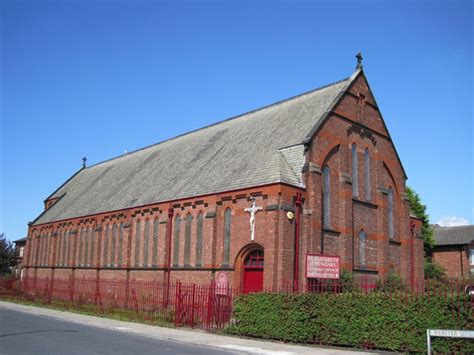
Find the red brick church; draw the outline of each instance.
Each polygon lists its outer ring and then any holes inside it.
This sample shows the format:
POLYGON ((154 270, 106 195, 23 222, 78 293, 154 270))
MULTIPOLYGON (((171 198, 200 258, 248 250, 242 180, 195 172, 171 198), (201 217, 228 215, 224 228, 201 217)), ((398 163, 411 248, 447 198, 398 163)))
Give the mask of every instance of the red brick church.
POLYGON ((358 277, 383 278, 390 272, 398 272, 406 281, 423 278, 423 242, 419 236, 419 221, 411 218, 405 190, 406 174, 363 71, 359 55, 356 71, 348 78, 124 155, 90 166, 84 165, 45 200, 45 209, 29 226, 25 272, 30 277, 57 279, 76 277, 125 280, 131 278, 208 283, 218 275, 226 275, 231 286, 258 290, 286 283, 305 284, 315 278, 339 277, 340 271, 347 270, 358 277), (321 256, 330 256, 330 269, 325 271, 321 256))

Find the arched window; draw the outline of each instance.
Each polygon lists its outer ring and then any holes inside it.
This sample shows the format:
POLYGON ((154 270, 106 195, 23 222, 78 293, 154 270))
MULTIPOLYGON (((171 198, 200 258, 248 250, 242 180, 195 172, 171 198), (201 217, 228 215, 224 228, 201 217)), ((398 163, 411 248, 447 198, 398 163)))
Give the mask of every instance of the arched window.
POLYGON ((116 243, 118 227, 117 224, 114 223, 113 227, 112 227, 111 246, 111 252, 110 257, 109 266, 115 266, 115 255, 116 243))
POLYGON ((36 262, 35 264, 36 266, 40 266, 41 264, 41 242, 42 240, 41 235, 38 235, 35 239, 35 251, 36 253, 35 258, 36 262))
POLYGON ((152 267, 157 267, 158 247, 158 243, 159 223, 159 219, 157 218, 155 218, 153 225, 153 250, 152 263, 152 267))
POLYGON ((110 232, 109 225, 107 225, 105 229, 104 243, 103 258, 103 266, 107 267, 108 253, 108 248, 109 236, 110 232))
POLYGON ((44 239, 43 235, 40 235, 39 238, 39 261, 38 263, 40 266, 43 265, 43 255, 44 243, 44 239))
POLYGON ((86 266, 91 266, 92 262, 93 254, 93 230, 90 226, 87 231, 89 243, 89 248, 87 252, 86 259, 86 266))
POLYGON ((43 264, 43 252, 44 240, 43 235, 40 235, 39 238, 39 259, 38 263, 41 267, 43 264))
POLYGON ((185 232, 184 251, 184 266, 189 266, 190 264, 191 241, 191 230, 192 218, 191 214, 188 214, 186 218, 185 232))
POLYGON ((49 266, 49 261, 51 253, 51 249, 50 251, 51 245, 51 235, 49 231, 48 234, 46 236, 46 247, 45 264, 47 266, 49 266))
POLYGON ((91 254, 89 260, 89 264, 91 267, 94 263, 94 252, 95 240, 94 229, 93 227, 89 227, 89 230, 86 232, 89 233, 90 238, 91 242, 91 254))
POLYGON ((64 242, 63 261, 63 266, 67 266, 68 264, 69 248, 70 230, 67 230, 64 236, 64 242))
POLYGON ((364 268, 366 265, 366 252, 367 236, 365 232, 366 231, 361 230, 358 235, 359 235, 359 263, 361 268, 364 268))
MULTIPOLYGON (((66 265, 71 265, 72 267, 72 261, 75 250, 74 247, 73 230, 70 230, 68 233, 68 241, 67 254, 66 265)), ((76 234, 77 236, 77 232, 76 230, 76 234)))
POLYGON ((371 186, 370 179, 371 181, 370 166, 370 156, 368 148, 366 148, 364 153, 365 167, 365 197, 367 201, 371 201, 371 186))
POLYGON ((49 239, 47 234, 45 234, 44 237, 44 241, 45 247, 44 245, 43 260, 43 265, 47 265, 48 247, 48 239, 49 239))
POLYGON ((48 234, 46 234, 45 237, 45 243, 44 260, 44 265, 48 266, 49 249, 49 239, 50 239, 48 234))
POLYGON ((47 266, 49 266, 49 262, 51 250, 50 251, 51 243, 51 235, 49 231, 46 237, 47 245, 46 249, 45 264, 47 266))
POLYGON ((90 235, 90 230, 91 229, 87 228, 84 235, 85 237, 85 245, 84 250, 85 248, 84 254, 85 252, 84 261, 84 266, 89 266, 89 253, 90 235))
POLYGON ((66 230, 64 230, 61 237, 62 241, 61 246, 62 250, 61 251, 61 260, 60 264, 61 266, 65 266, 66 244, 66 239, 68 231, 66 230))
POLYGON ((77 266, 82 266, 82 238, 84 234, 84 228, 81 229, 80 228, 77 234, 77 249, 76 256, 77 260, 76 262, 77 266))
POLYGON ((60 266, 64 266, 65 254, 65 239, 67 231, 65 230, 64 229, 61 235, 61 242, 60 259, 59 264, 60 266))
POLYGON ((330 170, 328 166, 326 165, 323 169, 323 222, 323 226, 326 228, 330 228, 330 174, 330 170))
MULTIPOLYGON (((60 266, 60 261, 61 243, 61 239, 62 231, 59 231, 56 236, 56 251, 55 262, 55 266, 60 266)), ((35 244, 36 246, 36 243, 35 244)))
POLYGON ((223 265, 229 265, 230 255, 230 249, 231 227, 231 210, 232 209, 228 208, 225 210, 224 221, 224 240, 223 261, 223 265))
POLYGON ((180 225, 181 219, 179 215, 178 214, 175 218, 174 232, 174 236, 173 255, 173 266, 179 266, 179 245, 180 229, 180 225))
POLYGON ((388 221, 389 237, 390 239, 394 239, 395 235, 394 228, 394 198, 393 189, 390 187, 388 190, 388 221))
POLYGON ((203 219, 203 213, 201 212, 200 211, 197 217, 197 225, 196 246, 196 266, 202 266, 202 239, 203 219))
POLYGON ((143 267, 148 267, 148 262, 149 242, 149 231, 150 227, 149 220, 148 218, 145 223, 144 242, 144 250, 143 263, 143 267))
POLYGON ((119 227, 119 231, 118 250, 118 266, 121 267, 122 267, 123 257, 123 247, 124 229, 124 224, 122 223, 120 223, 119 227))
POLYGON ((48 244, 48 236, 46 233, 44 236, 44 244, 43 261, 43 265, 47 265, 47 260, 48 244))
POLYGON ((352 144, 352 193, 354 197, 358 197, 358 167, 357 150, 356 143, 352 144))
POLYGON ((135 242, 135 258, 134 262, 136 268, 137 267, 139 266, 140 246, 141 228, 141 222, 139 219, 136 223, 135 242))

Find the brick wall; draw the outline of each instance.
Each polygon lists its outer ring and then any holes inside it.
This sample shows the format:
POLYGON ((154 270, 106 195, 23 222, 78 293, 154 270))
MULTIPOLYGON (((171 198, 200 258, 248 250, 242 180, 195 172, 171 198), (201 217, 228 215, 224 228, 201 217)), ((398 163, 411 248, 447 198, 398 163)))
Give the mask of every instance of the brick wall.
POLYGON ((469 245, 453 245, 449 246, 436 246, 433 251, 432 260, 437 264, 441 266, 445 269, 447 276, 455 278, 460 277, 466 277, 470 275, 471 265, 470 267, 469 252, 469 245))

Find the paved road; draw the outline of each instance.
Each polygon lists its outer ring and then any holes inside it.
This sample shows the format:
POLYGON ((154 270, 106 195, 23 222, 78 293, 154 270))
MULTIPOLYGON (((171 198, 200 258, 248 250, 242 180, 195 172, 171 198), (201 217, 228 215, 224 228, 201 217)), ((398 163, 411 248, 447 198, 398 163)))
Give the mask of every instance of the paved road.
POLYGON ((89 354, 200 354, 235 354, 235 351, 231 352, 192 344, 188 344, 151 338, 144 336, 116 331, 53 319, 48 317, 29 314, 0 308, 0 354, 33 354, 37 355, 48 354, 65 354, 69 355, 78 354, 82 355, 89 354))

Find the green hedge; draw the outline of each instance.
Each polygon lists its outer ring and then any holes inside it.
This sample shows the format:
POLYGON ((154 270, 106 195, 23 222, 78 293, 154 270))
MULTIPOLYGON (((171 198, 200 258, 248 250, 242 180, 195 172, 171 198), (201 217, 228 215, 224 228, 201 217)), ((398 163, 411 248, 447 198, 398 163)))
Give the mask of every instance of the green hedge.
MULTIPOLYGON (((367 294, 356 293, 336 294, 273 294, 265 293, 244 295, 236 299, 234 310, 234 323, 226 329, 227 333, 301 343, 312 343, 363 348, 371 347, 381 349, 404 351, 426 351, 426 328, 451 329, 474 329, 470 303, 467 295, 449 296, 408 296, 403 293, 397 294, 388 294, 380 292, 367 294)), ((432 345, 436 351, 457 350, 460 345, 463 351, 474 352, 474 343, 465 340, 435 339, 432 345)))

